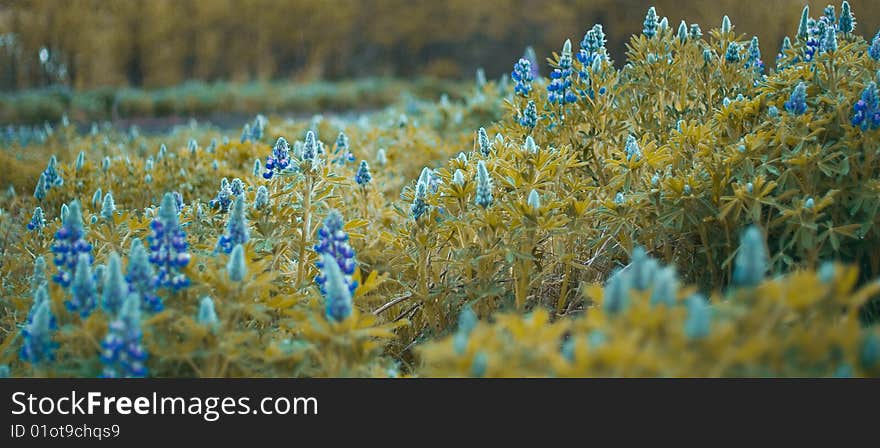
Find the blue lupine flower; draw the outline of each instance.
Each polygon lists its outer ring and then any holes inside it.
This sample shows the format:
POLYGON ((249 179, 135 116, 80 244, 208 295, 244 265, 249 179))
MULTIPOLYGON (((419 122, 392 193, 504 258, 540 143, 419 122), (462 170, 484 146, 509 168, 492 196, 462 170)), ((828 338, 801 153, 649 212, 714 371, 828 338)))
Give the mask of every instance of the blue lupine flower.
POLYGON ((261 140, 263 136, 265 127, 267 123, 267 119, 262 114, 258 114, 255 118, 253 125, 251 127, 251 134, 250 136, 251 140, 257 142, 261 140))
POLYGON ((179 227, 177 210, 172 193, 166 193, 159 209, 158 216, 152 220, 151 225, 152 233, 148 239, 150 250, 149 261, 159 269, 154 284, 158 287, 170 288, 176 291, 189 285, 189 280, 180 270, 188 265, 190 259, 186 235, 179 227))
POLYGON ((840 16, 838 26, 839 31, 845 34, 849 34, 853 32, 855 25, 855 21, 848 1, 844 0, 842 3, 840 16))
POLYGON ((34 196, 37 200, 41 200, 45 198, 48 191, 48 187, 45 173, 41 173, 34 191, 34 196))
POLYGON ((175 191, 171 193, 173 197, 175 206, 176 209, 178 214, 179 214, 183 211, 184 205, 182 194, 176 191, 175 191))
POLYGON ((768 115, 770 118, 774 118, 778 116, 779 115, 779 111, 777 107, 775 106, 770 106, 768 109, 768 115))
POLYGON ((621 192, 617 192, 614 199, 614 203, 617 205, 621 205, 625 203, 625 197, 623 193, 621 192))
POLYGON ((548 101, 562 105, 575 102, 577 98, 576 94, 571 90, 572 59, 571 44, 570 40, 565 40, 558 64, 558 68, 554 69, 551 73, 551 83, 547 86, 548 94, 548 101))
POLYGON ((386 151, 384 148, 380 148, 377 152, 376 157, 376 162, 381 166, 385 166, 387 163, 387 158, 386 151))
POLYGON ((88 317, 97 305, 97 287, 95 281, 95 277, 91 269, 91 258, 90 254, 84 253, 79 253, 74 276, 71 285, 71 298, 64 303, 69 311, 77 313, 83 318, 88 317))
POLYGON ((652 293, 650 299, 650 304, 655 306, 661 304, 671 307, 676 303, 678 292, 678 281, 676 271, 674 267, 667 267, 658 269, 655 273, 652 280, 652 293))
POLYGON ((660 269, 659 264, 656 260, 649 256, 644 248, 640 246, 636 246, 633 251, 630 262, 623 274, 628 276, 632 287, 638 290, 643 291, 648 290, 653 283, 656 275, 660 269))
POLYGON ((245 213, 245 200, 244 196, 239 196, 234 202, 231 213, 229 214, 225 231, 218 241, 215 251, 221 251, 228 254, 233 250, 234 246, 241 244, 245 244, 249 239, 249 231, 248 224, 245 213))
POLYGON ((836 17, 835 8, 834 6, 829 4, 823 9, 823 13, 826 18, 828 18, 829 22, 833 23, 836 22, 836 17))
POLYGON ((518 62, 514 64, 513 70, 510 77, 516 82, 514 90, 517 95, 527 98, 532 89, 532 85, 531 84, 533 80, 530 62, 524 58, 520 58, 518 62))
POLYGON ((225 177, 221 181, 220 187, 216 196, 209 203, 212 208, 219 208, 223 212, 227 212, 232 202, 232 198, 234 195, 231 186, 225 177))
POLYGON ((711 328, 711 310, 705 298, 699 294, 694 294, 687 299, 687 317, 684 326, 684 332, 687 337, 692 340, 697 340, 705 338, 709 335, 711 328))
POLYGON ((454 184, 459 186, 463 186, 465 182, 464 176, 463 172, 459 169, 456 169, 453 175, 452 182, 454 184))
POLYGON ((115 203, 113 198, 112 193, 108 192, 104 197, 100 213, 101 217, 108 220, 112 220, 116 209, 115 203))
POLYGON ((880 126, 880 100, 878 100, 878 88, 876 83, 870 82, 863 91, 860 98, 853 107, 853 115, 851 121, 851 125, 859 127, 863 130, 876 129, 880 126))
POLYGON ((255 176, 261 176, 263 173, 261 161, 261 159, 257 158, 254 162, 252 174, 255 176))
POLYGON ((213 330, 219 327, 219 320, 215 310, 214 300, 208 296, 204 296, 199 303, 199 308, 197 316, 197 323, 210 328, 213 330))
POLYGON ((603 300, 602 307, 604 311, 610 315, 618 314, 627 308, 629 300, 629 292, 631 287, 629 275, 618 268, 609 278, 603 291, 603 300))
POLYGON ((44 285, 48 286, 48 281, 46 263, 43 256, 38 256, 34 262, 34 269, 30 280, 31 292, 34 294, 39 287, 44 285))
POLYGON ((28 230, 33 231, 35 230, 40 231, 45 227, 46 221, 44 213, 41 207, 35 207, 33 215, 30 221, 26 226, 28 230))
POLYGON ((117 253, 113 252, 110 256, 105 273, 103 277, 102 300, 101 305, 105 312, 114 315, 119 312, 124 301, 129 294, 130 288, 123 274, 121 259, 117 253))
POLYGON ((529 195, 527 200, 527 204, 531 207, 533 211, 538 211, 541 207, 540 195, 536 190, 532 189, 529 195))
POLYGON ((641 159, 642 154, 637 139, 632 135, 628 135, 625 146, 626 159, 628 162, 633 160, 638 161, 641 159))
POLYGON ((339 266, 330 254, 324 254, 320 265, 322 269, 321 277, 325 279, 325 286, 322 292, 325 297, 325 315, 328 320, 337 322, 341 322, 351 315, 353 307, 351 290, 346 284, 346 277, 341 270, 339 266))
POLYGON ((538 117, 536 106, 534 101, 529 100, 528 103, 519 120, 520 125, 528 129, 531 129, 535 127, 537 123, 538 117))
POLYGON ((692 40, 698 40, 702 38, 702 32, 700 27, 698 23, 694 23, 690 25, 689 32, 689 38, 692 40))
POLYGON ((686 22, 683 19, 680 23, 677 33, 678 38, 681 43, 685 43, 687 41, 688 37, 688 30, 686 22))
POLYGON ((757 285, 763 280, 764 276, 768 269, 768 256, 761 230, 752 224, 745 232, 742 237, 740 246, 734 261, 733 283, 738 286, 749 287, 757 285))
POLYGON ((488 207, 493 203, 492 187, 493 189, 492 181, 488 172, 484 161, 480 160, 477 166, 477 180, 475 198, 475 203, 484 208, 488 207))
POLYGON ((355 180, 358 185, 364 186, 372 181, 372 177, 370 171, 369 166, 366 160, 362 160, 355 176, 355 180))
POLYGON ((745 67, 752 69, 755 73, 759 75, 763 74, 765 66, 761 59, 761 54, 759 46, 759 41, 757 36, 754 36, 750 42, 748 49, 748 58, 745 67))
POLYGON ((592 29, 586 32, 580 44, 581 49, 577 57, 580 62, 586 66, 591 65, 596 56, 604 53, 606 41, 604 30, 601 24, 595 24, 592 29))
POLYGON ((453 346, 456 353, 461 354, 465 352, 469 337, 473 330, 477 325, 479 321, 478 317, 470 307, 471 306, 465 306, 460 313, 458 321, 458 326, 455 334, 453 337, 453 346))
POLYGON ((148 372, 145 363, 148 355, 142 343, 142 337, 140 305, 138 297, 134 294, 130 294, 124 302, 118 316, 110 322, 108 331, 101 343, 100 360, 103 366, 101 377, 106 378, 141 378, 146 377, 148 372))
POLYGON ((188 149, 191 155, 195 155, 197 152, 198 148, 198 144, 196 140, 191 138, 188 142, 188 149))
POLYGON ((57 170, 57 159, 55 155, 51 155, 47 168, 42 172, 45 176, 45 180, 47 189, 63 185, 63 180, 57 170))
POLYGON ((526 137, 523 147, 524 151, 530 154, 538 154, 538 148, 534 140, 531 135, 526 137))
POLYGON ((258 187, 254 202, 254 209, 262 209, 268 206, 270 202, 268 190, 264 185, 260 185, 262 186, 258 187))
POLYGON ((411 212, 414 220, 418 221, 419 217, 427 211, 428 205, 425 200, 427 193, 428 186, 426 182, 421 179, 417 183, 414 198, 411 207, 411 212))
POLYGON ((58 273, 52 278, 55 282, 66 288, 70 285, 80 254, 90 255, 92 245, 84 239, 85 233, 83 227, 81 209, 78 201, 73 201, 68 208, 67 217, 62 212, 62 225, 55 234, 55 242, 52 247, 54 255, 54 263, 58 268, 58 273))
POLYGON ((75 164, 75 170, 78 172, 82 171, 82 170, 84 166, 85 157, 85 153, 82 151, 80 151, 76 159, 75 164))
POLYGON ((336 141, 335 146, 334 154, 338 155, 336 161, 340 161, 344 163, 354 161, 355 157, 351 151, 350 152, 349 140, 348 136, 343 132, 345 131, 340 131, 336 141))
POLYGON ((838 46, 837 39, 837 35, 835 30, 832 26, 825 29, 825 33, 821 42, 821 46, 820 47, 822 52, 833 52, 837 51, 838 46))
POLYGON ((800 82, 795 88, 792 93, 789 100, 785 102, 784 106, 789 113, 796 115, 800 115, 806 112, 807 108, 806 101, 806 85, 804 82, 800 82))
POLYGON ((157 160, 162 161, 165 157, 167 153, 167 147, 163 142, 160 146, 157 156, 157 160))
POLYGON ((478 131, 478 141, 480 153, 485 157, 487 157, 491 154, 492 146, 485 130, 483 127, 480 127, 478 131))
POLYGON ((312 161, 318 156, 319 146, 316 140, 315 132, 309 130, 306 135, 303 146, 302 155, 302 161, 312 161))
POLYGON ((238 178, 234 178, 232 182, 230 183, 229 187, 232 194, 237 197, 243 194, 245 189, 245 186, 242 180, 238 178))
POLYGON ((95 209, 101 205, 103 200, 103 193, 100 187, 98 188, 97 188, 92 197, 91 202, 92 209, 95 209))
POLYGON ((739 56, 740 49, 740 45, 736 42, 730 42, 726 50, 725 55, 725 60, 731 63, 735 63, 740 61, 740 54, 739 56))
POLYGON ((868 55, 876 61, 880 61, 880 32, 872 40, 871 44, 868 50, 868 55))
POLYGON ((652 38, 656 35, 658 26, 658 19, 655 8, 653 6, 648 9, 643 25, 643 33, 648 39, 652 38))
POLYGON ((726 34, 731 32, 732 26, 730 19, 727 15, 725 15, 722 20, 722 22, 720 30, 722 34, 726 34))
POLYGON ((245 123, 240 137, 240 143, 244 143, 250 140, 252 136, 251 130, 250 129, 250 125, 247 123, 245 123))
POLYGON ((36 366, 55 360, 55 351, 58 346, 52 339, 52 334, 56 327, 55 320, 50 308, 50 301, 45 287, 41 287, 35 298, 25 326, 22 329, 23 344, 20 353, 20 358, 24 361, 36 366))
POLYGON ((424 167, 420 174, 419 181, 424 183, 432 194, 437 192, 439 188, 439 184, 441 180, 439 176, 432 170, 427 167, 424 167))
POLYGON ((231 281, 235 282, 239 282, 243 281, 247 273, 247 269, 243 245, 237 243, 231 251, 229 259, 226 266, 227 272, 231 281))
POLYGON ((140 297, 142 309, 149 312, 160 312, 164 307, 162 300, 155 292, 155 279, 153 267, 150 263, 147 252, 142 242, 139 238, 134 238, 131 243, 128 258, 128 267, 125 279, 128 283, 130 292, 136 294, 140 297))
POLYGON ((532 79, 536 79, 540 77, 539 62, 533 47, 528 45, 525 49, 522 57, 529 61, 531 74, 532 79))
POLYGON ((318 231, 318 241, 314 248, 315 252, 323 257, 316 265, 324 270, 324 274, 316 276, 315 280, 322 292, 326 293, 328 287, 327 283, 326 270, 324 264, 326 260, 333 260, 343 278, 342 280, 349 294, 353 294, 358 285, 351 277, 354 273, 356 267, 355 254, 349 243, 349 235, 343 230, 344 224, 341 214, 335 210, 330 210, 321 227, 318 231))

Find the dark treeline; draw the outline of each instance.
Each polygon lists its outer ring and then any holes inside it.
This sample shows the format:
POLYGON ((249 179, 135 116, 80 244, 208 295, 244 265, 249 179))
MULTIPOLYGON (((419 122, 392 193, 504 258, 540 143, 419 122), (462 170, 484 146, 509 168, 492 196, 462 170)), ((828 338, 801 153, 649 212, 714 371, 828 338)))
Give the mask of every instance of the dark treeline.
MULTIPOLYGON (((654 4, 673 28, 682 20, 699 23, 705 32, 720 25, 716 19, 726 12, 739 33, 759 35, 765 60, 770 67, 783 36, 795 32, 804 0, 720 0, 683 3, 675 0, 311 0, 118 0, 5 0, 0 3, 0 90, 14 90, 61 82, 78 89, 109 85, 127 85, 152 88, 177 84, 189 79, 243 81, 277 79, 334 79, 370 76, 408 77, 422 75, 454 78, 471 77, 477 67, 484 67, 489 77, 507 72, 527 45, 532 45, 542 60, 558 49, 566 37, 578 43, 585 31, 597 22, 604 24, 613 58, 623 60, 629 35, 638 32, 647 7, 654 4)), ((874 35, 880 22, 880 13, 871 0, 851 0, 860 35, 874 35)), ((810 1, 813 17, 819 16, 827 1, 810 1)))

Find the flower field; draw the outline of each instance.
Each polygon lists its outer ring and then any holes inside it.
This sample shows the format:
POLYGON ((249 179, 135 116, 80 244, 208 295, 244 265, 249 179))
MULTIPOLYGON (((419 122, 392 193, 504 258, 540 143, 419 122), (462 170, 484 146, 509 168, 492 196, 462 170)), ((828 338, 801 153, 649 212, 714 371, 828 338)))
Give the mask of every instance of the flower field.
MULTIPOLYGON (((759 37, 740 34, 726 15, 713 25, 679 22, 649 8, 640 33, 629 38, 624 61, 611 60, 602 24, 590 24, 581 39, 563 41, 546 61, 527 51, 502 78, 449 85, 450 91, 436 98, 400 94, 390 107, 385 99, 367 102, 376 108, 354 114, 291 118, 265 110, 234 132, 196 121, 154 134, 96 123, 86 132, 64 118, 42 126, 4 126, 0 142, 0 376, 27 377, 778 377, 880 376, 880 31, 858 29, 855 12, 846 3, 819 11, 804 9, 797 29, 790 30, 774 61, 762 61, 759 37)), ((357 104, 360 87, 341 105, 357 104)), ((16 117, 16 107, 0 107, 16 117)))

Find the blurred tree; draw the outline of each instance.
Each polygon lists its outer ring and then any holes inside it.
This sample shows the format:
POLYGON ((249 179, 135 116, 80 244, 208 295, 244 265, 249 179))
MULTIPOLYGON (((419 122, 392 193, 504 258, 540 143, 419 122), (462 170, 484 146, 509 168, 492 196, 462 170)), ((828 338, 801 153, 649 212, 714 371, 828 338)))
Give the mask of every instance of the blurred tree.
MULTIPOLYGON (((576 44, 594 23, 603 23, 608 37, 608 47, 615 60, 621 61, 630 35, 640 32, 644 13, 651 4, 676 27, 680 20, 700 24, 704 32, 719 25, 716 18, 727 13, 739 33, 760 35, 764 60, 772 62, 783 37, 795 33, 803 0, 717 0, 712 2, 671 0, 335 0, 209 0, 123 0, 111 2, 99 0, 3 0, 0 7, 0 55, 0 89, 8 90, 46 85, 38 57, 41 48, 47 48, 74 88, 87 88, 105 85, 166 86, 192 79, 215 80, 245 80, 341 78, 369 75, 471 77, 479 66, 492 78, 508 71, 527 45, 533 45, 542 63, 568 37, 576 44)), ((867 36, 876 33, 880 20, 876 0, 851 0, 858 24, 856 32, 867 36)), ((808 1, 815 18, 828 1, 808 1)))

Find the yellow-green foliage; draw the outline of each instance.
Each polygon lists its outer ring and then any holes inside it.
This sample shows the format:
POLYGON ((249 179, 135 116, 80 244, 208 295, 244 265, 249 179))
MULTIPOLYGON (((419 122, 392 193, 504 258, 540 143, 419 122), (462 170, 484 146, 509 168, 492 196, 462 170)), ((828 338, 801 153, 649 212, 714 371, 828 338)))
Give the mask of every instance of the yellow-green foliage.
POLYGON ((610 60, 585 67, 575 58, 571 80, 578 101, 562 106, 547 100, 545 79, 536 80, 528 97, 514 96, 510 85, 494 81, 479 87, 466 102, 408 103, 352 121, 333 118, 293 121, 271 116, 260 140, 239 142, 239 136, 200 126, 178 128, 161 137, 103 131, 81 137, 58 132, 45 143, 28 146, 29 154, 58 154, 64 186, 52 188, 41 202, 21 192, 1 199, 3 298, 0 316, 0 363, 10 363, 14 375, 93 376, 100 372, 99 343, 107 328, 107 317, 99 311, 84 320, 62 307, 68 293, 56 284, 51 286, 52 310, 58 320, 58 357, 52 364, 33 366, 17 359, 22 325, 32 301, 30 274, 35 256, 48 257, 62 204, 80 199, 96 264, 106 263, 111 252, 126 254, 132 237, 145 239, 163 193, 179 191, 186 202, 180 216, 193 257, 185 271, 193 285, 176 293, 161 292, 166 310, 145 316, 142 325, 151 376, 346 376, 429 375, 542 376, 788 376, 877 375, 880 340, 869 313, 879 276, 880 132, 851 125, 853 106, 880 68, 860 36, 840 33, 837 47, 803 63, 804 42, 798 40, 781 61, 786 67, 763 76, 743 67, 748 40, 733 29, 707 31, 704 38, 679 40, 672 29, 630 39, 627 63, 618 69, 610 60), (341 212, 357 261, 354 313, 340 323, 325 317, 323 296, 314 283, 317 233, 331 208, 341 212), (230 281, 227 254, 214 252, 228 215, 209 206, 223 177, 243 179, 250 234, 245 250, 247 273, 243 282, 230 281), (252 173, 255 158, 265 160, 278 136, 301 141, 308 130, 316 131, 326 148, 325 163, 302 162, 298 170, 265 179, 252 173), (676 267, 674 292, 665 303, 651 303, 657 277, 639 279, 640 287, 615 289, 623 279, 648 253, 652 263, 676 267), (112 192, 119 212, 109 221, 90 200, 97 187, 112 192), (210 329, 195 320, 201 297, 212 296, 220 322, 210 329), (357 161, 334 164, 336 135, 344 128, 357 161), (806 85, 806 113, 788 112, 785 106, 799 82, 806 85), (25 229, 35 205, 41 205, 50 222, 41 233, 25 229), (373 182, 361 187, 354 181, 359 159, 369 161, 373 182), (532 129, 519 121, 529 101, 536 103, 539 123, 532 129), (271 206, 258 210, 251 208, 259 185, 269 189, 271 206), (743 231, 752 224, 763 241, 740 242, 743 231), (752 270, 749 283, 733 282, 736 266, 752 270), (724 57, 733 43, 743 46, 738 63, 724 57), (627 157, 627 141, 638 146, 638 156, 627 157), (87 155, 79 171, 74 160, 81 150, 87 155), (491 181, 491 191, 480 179, 482 166, 491 181), (200 142, 194 153, 186 146, 190 137, 200 142), (169 150, 161 159, 156 152, 162 142, 169 150), (487 141, 480 141, 478 127, 485 126, 487 141), (102 170, 102 157, 110 157, 109 170, 102 170))

